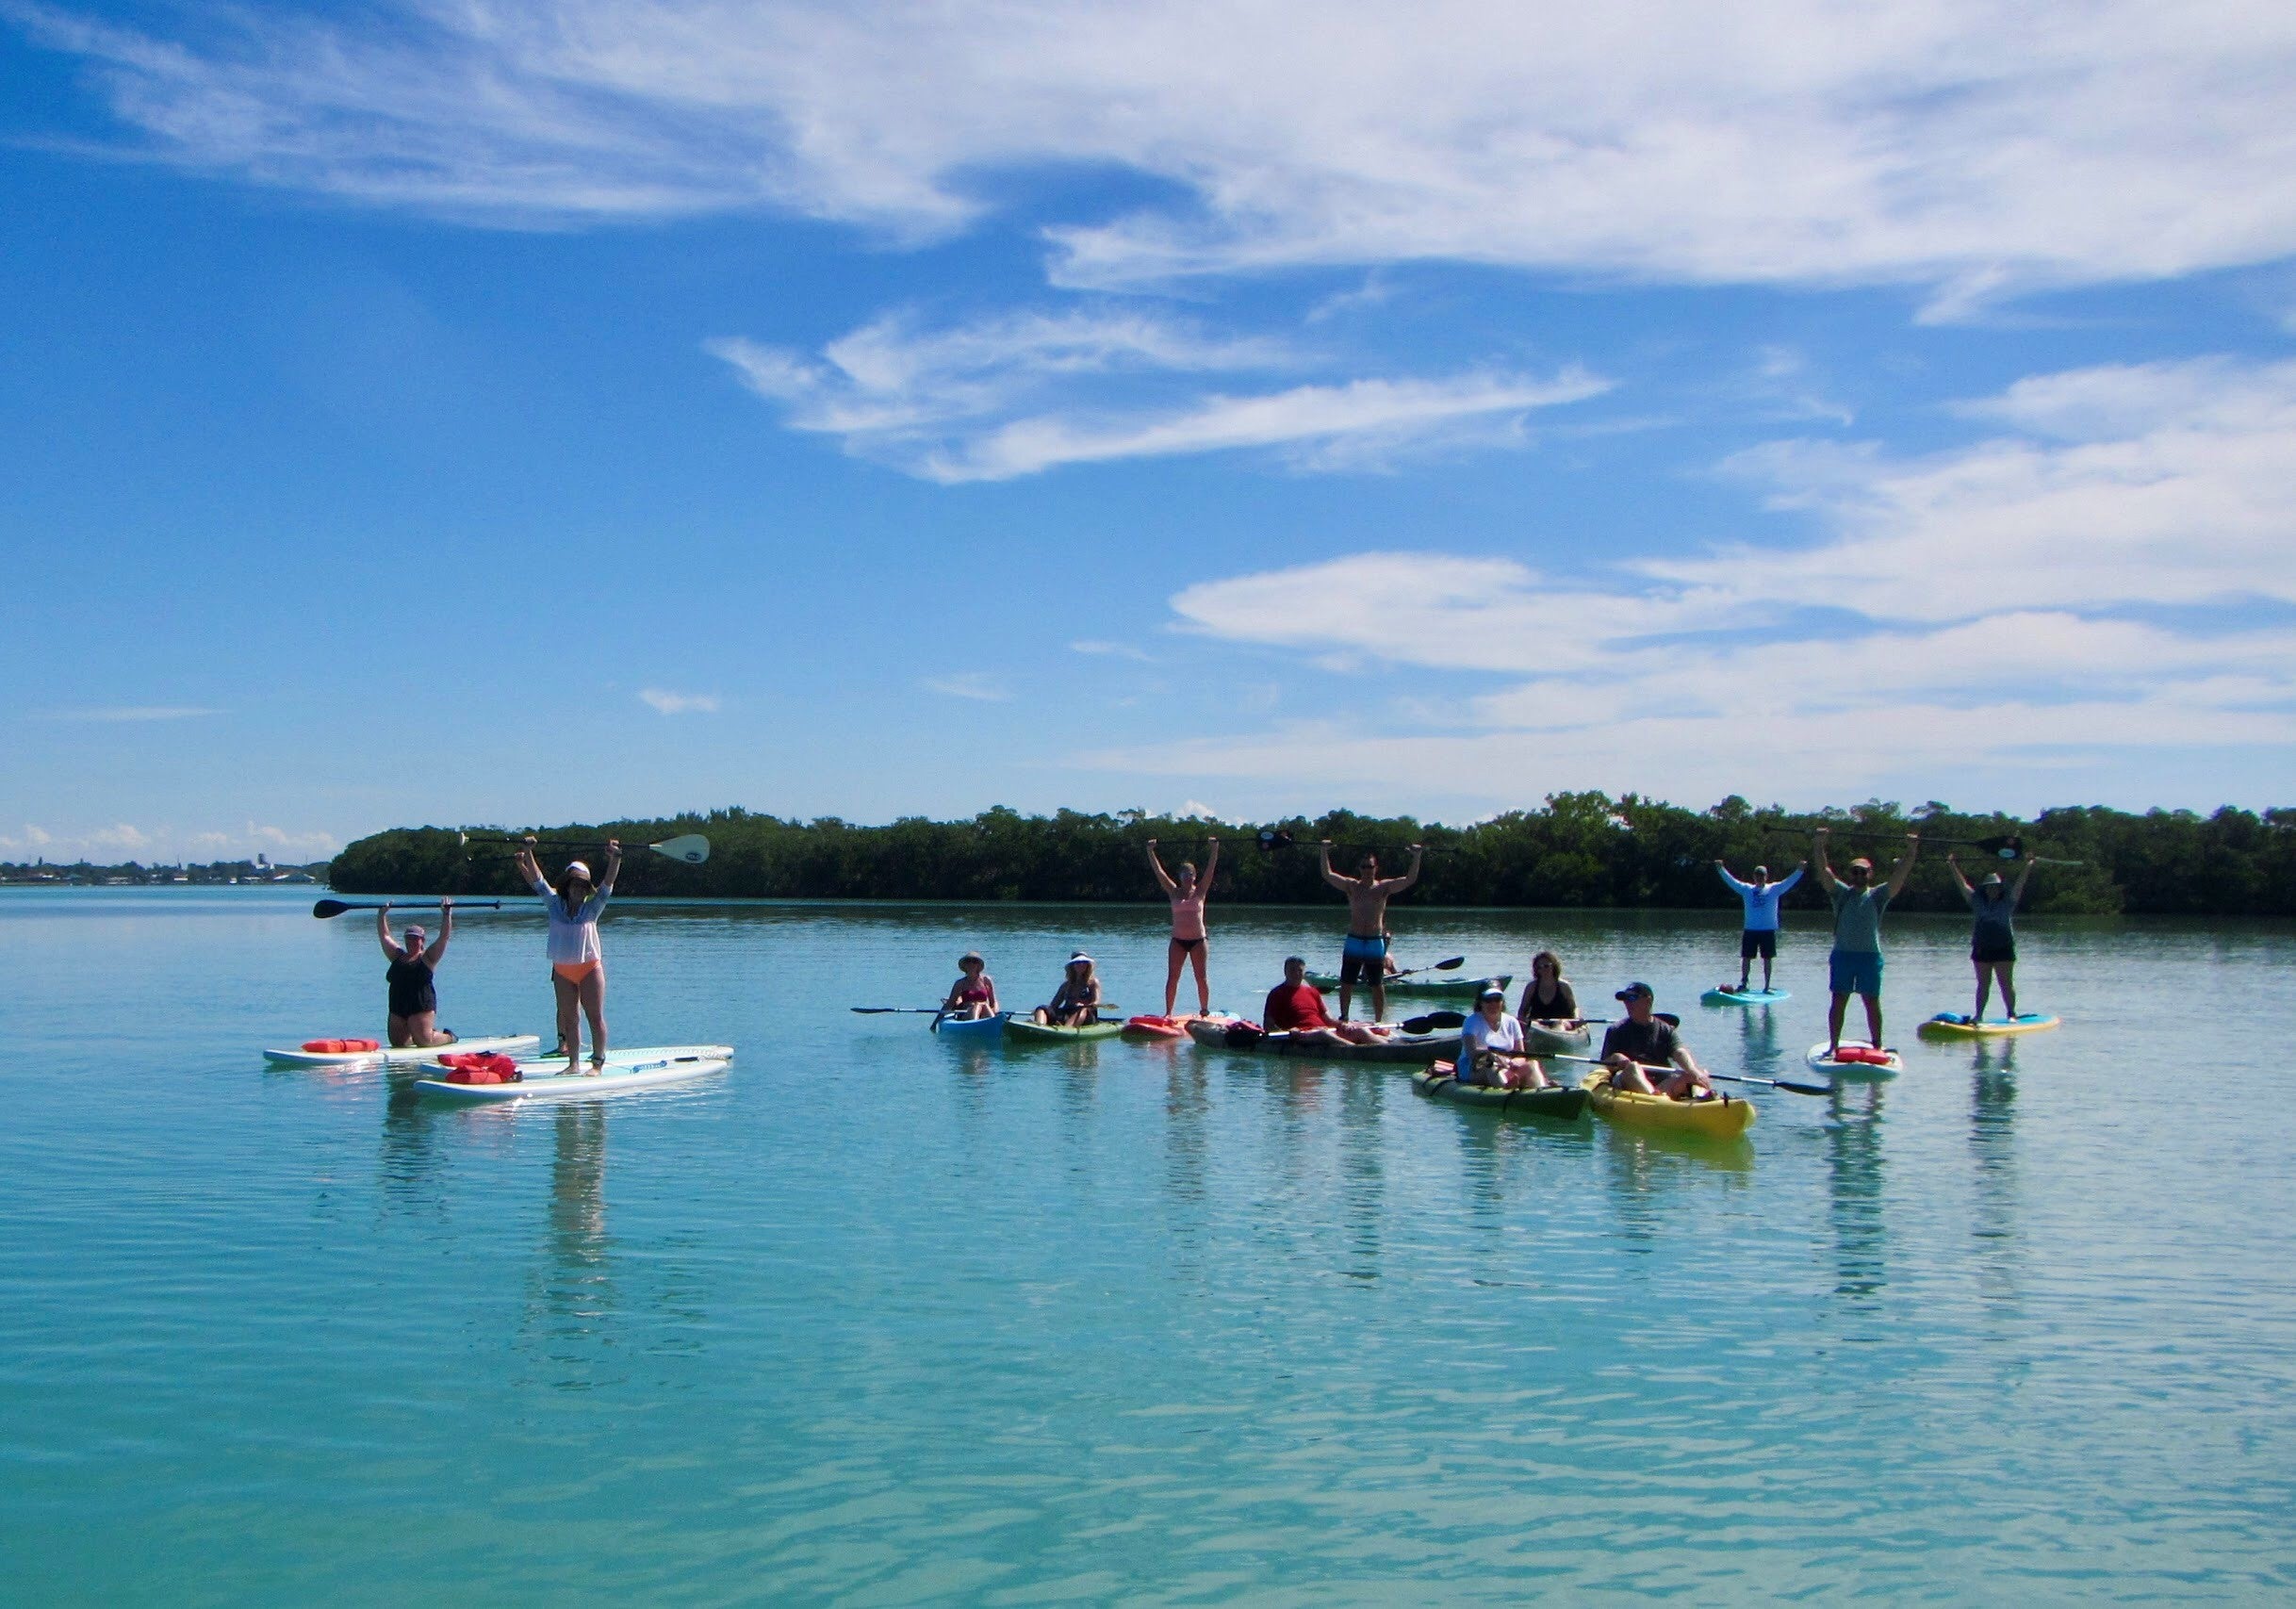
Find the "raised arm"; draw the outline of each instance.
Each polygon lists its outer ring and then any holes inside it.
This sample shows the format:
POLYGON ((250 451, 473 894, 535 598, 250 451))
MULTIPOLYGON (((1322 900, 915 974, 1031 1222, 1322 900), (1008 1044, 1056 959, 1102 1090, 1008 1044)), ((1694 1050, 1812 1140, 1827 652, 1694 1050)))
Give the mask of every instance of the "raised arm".
POLYGON ((1424 851, 1423 845, 1412 845, 1410 850, 1412 859, 1409 868, 1402 876, 1384 880, 1379 886, 1389 895, 1399 894, 1414 886, 1419 878, 1424 851))
POLYGON ((608 843, 604 876, 597 890, 602 896, 613 894, 622 857, 618 839, 610 839, 608 843))
POLYGON ((534 853, 534 840, 529 837, 515 854, 514 864, 528 887, 547 896, 553 892, 542 872, 534 853))
POLYGON ((1732 875, 1723 861, 1717 858, 1713 862, 1722 881, 1733 892, 1742 895, 1750 891, 1752 886, 1732 875))
POLYGON ((1814 869, 1821 885, 1829 895, 1842 887, 1841 881, 1832 872, 1828 860, 1829 829, 1822 827, 1814 831, 1813 838, 1814 869))
POLYGON ((1806 861, 1797 861, 1794 868, 1787 877, 1778 881, 1773 886, 1780 896, 1797 885, 1808 863, 1806 861))
POLYGON ((2018 876, 2011 888, 2010 898, 2012 907, 2016 906, 2021 899, 2023 891, 2029 877, 2037 862, 2029 857, 2025 860, 2018 876))
POLYGON ((1215 836, 1207 836, 1208 852, 1199 881, 1199 888, 1208 895, 1219 861, 1220 851, 1220 840, 1215 836))
POLYGON ((1320 870, 1322 880, 1344 893, 1354 887, 1354 879, 1343 878, 1335 873, 1331 865, 1332 840, 1322 840, 1320 844, 1320 870))
POLYGON ((1891 896, 1894 898, 1902 892, 1917 858, 1919 846, 1919 833, 1907 833, 1907 851, 1895 863, 1888 886, 1891 896))
POLYGON ((436 943, 426 946, 423 961, 431 970, 435 971, 452 936, 453 930, 453 903, 451 896, 441 899, 441 928, 436 943))
POLYGON ((1973 888, 1959 866, 1957 851, 1949 851, 1946 862, 1954 881, 1965 901, 1973 895, 1973 888))
POLYGON ((385 902, 376 913, 378 939, 385 953, 393 962, 404 960, 406 957, 403 947, 395 941, 391 933, 388 921, 389 902, 385 902))
POLYGON ((1176 892, 1176 884, 1164 869, 1157 855, 1156 850, 1159 840, 1152 838, 1146 842, 1146 855, 1156 881, 1168 896, 1176 892))

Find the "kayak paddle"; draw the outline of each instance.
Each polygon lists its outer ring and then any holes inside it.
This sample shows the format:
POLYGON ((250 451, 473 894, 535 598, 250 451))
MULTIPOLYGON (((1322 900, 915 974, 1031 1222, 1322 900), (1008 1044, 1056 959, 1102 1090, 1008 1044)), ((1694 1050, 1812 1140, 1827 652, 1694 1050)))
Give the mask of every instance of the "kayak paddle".
POLYGON ((1456 971, 1465 965, 1465 957, 1454 957, 1427 966, 1402 970, 1386 976, 1386 981, 1390 981, 1430 971, 1456 971))
POLYGON ((849 1008, 851 1011, 858 1014, 918 1014, 938 1015, 943 1013, 943 1008, 849 1008))
MULTIPOLYGON (((1942 846, 1980 849, 2001 860, 2014 862, 2025 854, 2022 836, 2009 835, 1976 840, 1961 840, 1922 837, 1923 847, 1942 846)), ((1829 835, 1842 840, 1870 843, 1900 843, 1906 835, 1873 832, 1836 832, 1829 835)), ((1796 836, 1812 836, 1815 829, 1773 826, 1764 829, 1772 833, 1796 836)))
MULTIPOLYGON (((707 862, 712 850, 707 836, 696 834, 678 837, 644 846, 648 849, 682 863, 698 865, 707 862)), ((525 846, 523 842, 504 839, 474 839, 467 832, 460 837, 466 849, 474 846, 487 852, 488 857, 515 855, 518 848, 525 846)), ((559 850, 572 849, 592 850, 604 848, 602 841, 537 840, 533 847, 559 850)))
MULTIPOLYGON (((1770 1087, 1800 1094, 1824 1096, 1835 1093, 1837 1089, 1831 1085, 1815 1085, 1796 1081, 1710 1073, 1706 1075, 1713 1080, 1770 1087)), ((1608 1065, 1601 1059, 1557 1054, 1548 1059, 1593 1065, 1608 1065)), ((1656 1067, 1636 1063, 1646 1073, 1672 1076, 1681 1070, 1671 1067, 1656 1067)))
POLYGON ((1406 1033, 1422 1034, 1440 1028, 1455 1028, 1463 1026, 1466 1020, 1465 1014, 1452 1010, 1441 1010, 1408 1019, 1399 1025, 1406 1033))
MULTIPOLYGON (((353 910, 423 910, 442 908, 443 902, 438 900, 374 902, 348 902, 330 898, 317 901, 312 911, 315 918, 331 919, 353 910)), ((500 901, 457 901, 453 903, 456 910, 485 909, 500 909, 500 901)))

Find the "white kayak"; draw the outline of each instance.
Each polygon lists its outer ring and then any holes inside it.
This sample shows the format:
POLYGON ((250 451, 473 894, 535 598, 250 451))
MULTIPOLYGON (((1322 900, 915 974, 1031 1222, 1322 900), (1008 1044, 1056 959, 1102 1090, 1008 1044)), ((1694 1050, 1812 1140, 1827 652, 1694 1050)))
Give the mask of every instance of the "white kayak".
POLYGON ((568 1071, 564 1056, 519 1063, 520 1079, 509 1083, 464 1084, 448 1081, 449 1068, 428 1063, 412 1088, 425 1096, 461 1102, 598 1099, 703 1077, 726 1069, 734 1056, 731 1048, 720 1044, 641 1048, 609 1052, 603 1071, 590 1074, 585 1058, 582 1071, 568 1071))
POLYGON ((276 1065, 308 1067, 332 1067, 359 1065, 413 1066, 432 1061, 442 1053, 493 1052, 514 1056, 538 1048, 539 1037, 532 1034, 466 1038, 448 1045, 421 1047, 380 1047, 370 1051, 323 1052, 296 1049, 267 1049, 262 1053, 267 1060, 276 1065))
MULTIPOLYGON (((1861 1059, 1843 1059, 1829 1054, 1829 1045, 1825 1042, 1819 1042, 1811 1047, 1806 1059, 1812 1068, 1829 1073, 1837 1079, 1851 1078, 1884 1078, 1894 1076, 1903 1070, 1902 1056, 1894 1048, 1884 1048, 1882 1054, 1887 1059, 1878 1062, 1861 1059)), ((1845 1038, 1840 1043, 1840 1050, 1870 1052, 1873 1048, 1867 1041, 1845 1038)))

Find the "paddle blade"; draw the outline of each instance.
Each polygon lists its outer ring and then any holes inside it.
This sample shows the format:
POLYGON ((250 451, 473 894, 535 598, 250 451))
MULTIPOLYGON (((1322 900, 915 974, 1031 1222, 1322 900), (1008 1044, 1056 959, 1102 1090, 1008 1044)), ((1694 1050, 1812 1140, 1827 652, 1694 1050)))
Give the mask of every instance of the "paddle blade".
POLYGON ((1463 1026, 1466 1017, 1458 1011, 1441 1010, 1408 1019, 1401 1024, 1405 1032, 1422 1034, 1440 1028, 1454 1028, 1463 1026))
POLYGON ((697 865, 708 862, 711 850, 709 840, 703 835, 686 835, 648 846, 653 851, 683 863, 697 865))
POLYGON ((329 920, 355 908, 342 901, 334 899, 320 899, 314 905, 313 913, 315 918, 329 920))
POLYGON ((1459 969, 1465 965, 1466 960, 1463 956, 1451 958, 1437 962, 1426 970, 1435 970, 1451 971, 1459 969))
POLYGON ((1821 1096, 1828 1096, 1836 1093, 1835 1087, 1829 1085, 1817 1085, 1781 1079, 1773 1081, 1776 1088, 1799 1094, 1821 1096))

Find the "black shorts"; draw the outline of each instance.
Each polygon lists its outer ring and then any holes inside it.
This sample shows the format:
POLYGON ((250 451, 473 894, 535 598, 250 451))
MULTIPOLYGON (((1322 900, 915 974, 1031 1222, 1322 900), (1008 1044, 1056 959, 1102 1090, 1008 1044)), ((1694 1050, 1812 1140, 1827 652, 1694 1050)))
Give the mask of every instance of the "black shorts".
POLYGON ((1742 931, 1741 945, 1741 960, 1774 960, 1777 953, 1777 929, 1757 930, 1749 929, 1742 931))
POLYGON ((1986 963, 2008 963, 2016 960, 2014 937, 2001 938, 1979 936, 1973 940, 1971 958, 1974 962, 1986 963))

